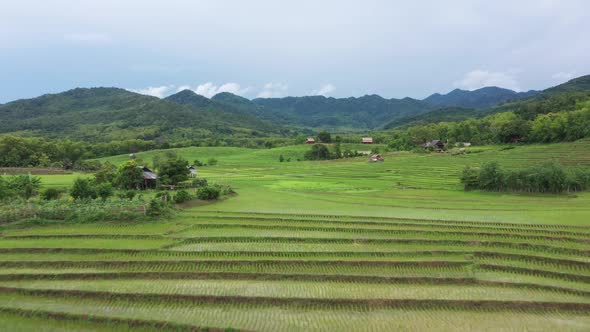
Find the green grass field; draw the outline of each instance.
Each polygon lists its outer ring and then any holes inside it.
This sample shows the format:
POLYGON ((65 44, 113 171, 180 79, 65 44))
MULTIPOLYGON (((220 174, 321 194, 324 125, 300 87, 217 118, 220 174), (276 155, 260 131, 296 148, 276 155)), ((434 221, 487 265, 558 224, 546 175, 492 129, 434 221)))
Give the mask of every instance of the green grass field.
MULTIPOLYGON (((590 194, 534 195, 464 192, 457 178, 464 166, 495 160, 510 169, 556 159, 563 164, 590 166, 590 141, 565 144, 521 146, 508 150, 497 147, 474 148, 470 155, 386 153, 384 163, 368 163, 366 158, 320 162, 295 161, 310 147, 298 146, 263 150, 211 147, 177 149, 177 153, 188 160, 216 158, 220 164, 199 169, 200 175, 212 182, 232 185, 238 194, 220 201, 183 210, 172 219, 128 224, 117 222, 69 225, 61 223, 24 227, 2 226, 0 237, 0 320, 10 331, 54 331, 73 330, 96 331, 193 331, 197 328, 276 331, 590 331, 590 194), (293 161, 279 163, 279 154, 293 161)), ((46 186, 66 187, 79 175, 43 175, 46 186)), ((149 163, 156 151, 137 154, 149 163)), ((126 160, 126 155, 104 159, 117 164, 126 160)))

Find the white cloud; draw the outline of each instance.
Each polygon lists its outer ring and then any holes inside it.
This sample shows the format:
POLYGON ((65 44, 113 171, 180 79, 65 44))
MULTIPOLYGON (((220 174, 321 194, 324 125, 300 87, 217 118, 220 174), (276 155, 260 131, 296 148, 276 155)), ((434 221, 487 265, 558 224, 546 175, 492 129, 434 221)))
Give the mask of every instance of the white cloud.
POLYGON ((553 79, 560 82, 561 83, 567 81, 571 79, 575 76, 575 73, 573 72, 559 72, 552 75, 552 77, 553 79))
POLYGON ((231 82, 223 84, 219 86, 214 84, 211 82, 206 82, 208 83, 201 84, 196 87, 191 89, 196 93, 204 96, 209 98, 219 93, 223 92, 227 92, 238 95, 242 95, 246 93, 249 89, 248 88, 242 89, 240 84, 231 82))
POLYGON ((141 94, 153 96, 160 98, 162 98, 174 92, 175 86, 176 85, 164 85, 166 86, 150 87, 149 87, 141 89, 129 89, 130 91, 135 92, 141 94))
POLYGON ((329 95, 336 90, 336 88, 333 84, 327 83, 329 84, 323 84, 319 89, 311 91, 311 95, 318 95, 327 96, 329 95))
POLYGON ((478 69, 469 72, 460 80, 454 83, 454 86, 468 90, 473 90, 488 86, 495 86, 520 91, 520 87, 517 80, 514 75, 514 71, 508 72, 494 72, 478 69))
POLYGON ((272 83, 267 83, 264 85, 262 90, 258 93, 257 97, 260 98, 276 98, 285 96, 286 92, 288 89, 288 85, 283 83, 274 83, 270 82, 272 83))
POLYGON ((96 44, 100 44, 109 43, 113 40, 109 35, 101 33, 70 33, 64 35, 64 40, 75 43, 96 44))

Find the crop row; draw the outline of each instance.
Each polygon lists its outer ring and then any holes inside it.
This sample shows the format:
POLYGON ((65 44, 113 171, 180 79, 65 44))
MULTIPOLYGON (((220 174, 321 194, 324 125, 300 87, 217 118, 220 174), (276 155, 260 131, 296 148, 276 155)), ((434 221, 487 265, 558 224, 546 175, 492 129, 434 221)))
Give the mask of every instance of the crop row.
POLYGON ((373 221, 412 222, 419 222, 443 224, 471 225, 476 226, 495 226, 503 228, 511 227, 516 228, 549 229, 567 229, 590 233, 590 227, 586 226, 562 224, 550 224, 516 223, 485 221, 451 220, 441 219, 414 219, 394 217, 358 216, 334 215, 302 214, 286 214, 255 212, 242 212, 220 211, 199 211, 198 214, 191 214, 191 216, 200 216, 205 217, 220 216, 224 218, 230 217, 235 219, 238 218, 246 218, 250 219, 255 216, 257 219, 286 220, 298 219, 305 220, 333 220, 337 221, 341 220, 350 221, 373 221))
POLYGON ((560 302, 590 303, 590 295, 586 293, 567 291, 558 288, 538 287, 523 287, 519 285, 483 283, 465 284, 369 283, 361 283, 346 281, 332 281, 328 282, 281 280, 221 280, 167 279, 163 280, 145 279, 88 280, 83 279, 64 282, 60 280, 31 280, 0 282, 0 286, 11 289, 72 291, 91 292, 104 292, 138 294, 184 295, 226 297, 230 296, 241 297, 256 297, 286 299, 309 299, 396 300, 412 299, 419 300, 484 300, 507 301, 560 302))
POLYGON ((265 331, 298 331, 321 330, 356 331, 387 330, 451 330, 455 331, 490 330, 501 324, 517 330, 568 330, 564 325, 564 321, 578 327, 590 325, 590 319, 582 307, 577 307, 570 311, 555 312, 550 304, 534 305, 530 304, 518 305, 514 303, 486 302, 407 302, 401 307, 372 307, 365 305, 339 303, 317 304, 312 305, 308 303, 280 305, 273 303, 243 303, 237 302, 196 304, 192 300, 190 305, 182 301, 163 301, 158 298, 151 300, 147 298, 133 298, 103 294, 80 296, 73 294, 58 293, 20 292, 5 292, 0 294, 0 307, 6 310, 41 311, 74 315, 89 315, 113 319, 126 319, 164 321, 180 324, 206 326, 231 327, 248 330, 265 331))

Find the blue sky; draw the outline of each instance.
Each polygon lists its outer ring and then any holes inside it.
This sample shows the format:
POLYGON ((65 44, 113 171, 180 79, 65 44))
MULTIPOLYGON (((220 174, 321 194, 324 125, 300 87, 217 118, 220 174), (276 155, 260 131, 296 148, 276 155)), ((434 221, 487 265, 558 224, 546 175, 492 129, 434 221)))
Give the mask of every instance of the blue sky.
POLYGON ((0 7, 0 103, 78 87, 115 86, 163 97, 186 87, 208 96, 225 90, 250 98, 318 94, 337 97, 356 96, 375 93, 390 98, 412 97, 423 98, 434 92, 447 92, 455 88, 470 89, 493 85, 519 90, 541 89, 590 72, 590 1, 580 0, 458 1, 381 1, 373 0, 351 1, 288 1, 233 1, 71 0, 21 0, 4 2, 0 7))

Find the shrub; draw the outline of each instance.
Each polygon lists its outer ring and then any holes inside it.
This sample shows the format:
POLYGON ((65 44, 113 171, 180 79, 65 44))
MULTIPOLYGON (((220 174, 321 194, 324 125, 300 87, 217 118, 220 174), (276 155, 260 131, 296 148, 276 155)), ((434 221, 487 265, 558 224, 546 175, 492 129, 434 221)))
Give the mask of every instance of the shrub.
POLYGON ((150 216, 159 216, 167 214, 170 212, 170 207, 167 203, 160 199, 156 198, 155 198, 150 201, 150 202, 148 207, 146 211, 146 214, 150 216))
POLYGON ((208 187, 203 187, 198 189, 197 192, 197 198, 201 200, 212 200, 217 199, 220 195, 220 191, 218 188, 211 186, 206 186, 208 187))
POLYGON ((41 194, 41 198, 48 201, 50 200, 54 200, 58 199, 61 194, 60 190, 53 188, 46 188, 41 194))
POLYGON ((311 147, 311 150, 306 152, 304 156, 305 160, 327 160, 331 159, 331 155, 330 152, 326 146, 322 144, 316 144, 311 147))
POLYGON ((210 166, 214 166, 218 164, 218 161, 214 158, 210 158, 209 160, 208 158, 207 164, 210 166))
POLYGON ((179 190, 174 197, 174 201, 178 204, 186 202, 192 199, 191 195, 186 191, 184 190, 179 190))
POLYGON ((105 201, 114 194, 114 190, 111 184, 107 182, 99 184, 98 184, 96 188, 98 197, 99 197, 104 201, 105 201))
POLYGON ((129 190, 124 193, 126 199, 127 199, 131 201, 136 196, 136 192, 132 190, 129 190))
POLYGON ((202 164, 202 162, 198 160, 194 160, 193 162, 193 166, 198 167, 200 167, 205 166, 203 162, 202 164))
POLYGON ((41 184, 41 180, 39 177, 28 175, 18 175, 16 176, 12 176, 7 178, 7 183, 8 189, 17 195, 27 200, 38 193, 38 190, 41 184))
POLYGON ((81 178, 77 178, 74 182, 73 186, 69 194, 76 200, 80 200, 97 199, 97 191, 93 180, 81 178))
POLYGON ((196 178, 194 179, 193 179, 191 184, 192 184, 193 187, 205 187, 208 185, 208 181, 204 178, 196 178))

